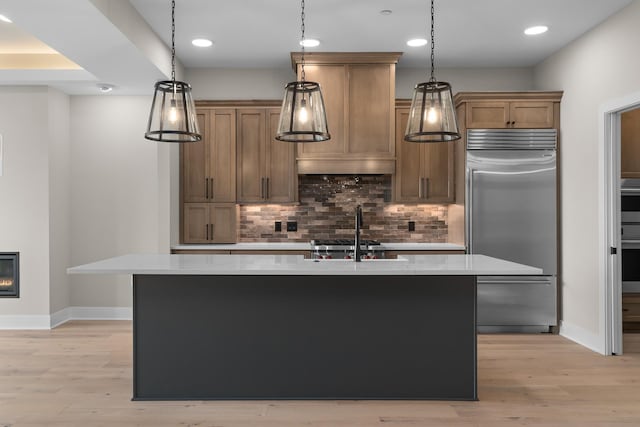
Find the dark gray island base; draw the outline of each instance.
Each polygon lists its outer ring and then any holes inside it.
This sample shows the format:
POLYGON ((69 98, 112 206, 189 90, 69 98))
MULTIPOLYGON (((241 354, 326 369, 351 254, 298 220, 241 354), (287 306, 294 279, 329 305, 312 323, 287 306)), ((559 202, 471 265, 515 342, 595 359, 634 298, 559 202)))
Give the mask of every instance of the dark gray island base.
POLYGON ((134 274, 134 334, 133 400, 271 399, 415 399, 476 400, 476 277, 471 275, 177 275, 134 274))

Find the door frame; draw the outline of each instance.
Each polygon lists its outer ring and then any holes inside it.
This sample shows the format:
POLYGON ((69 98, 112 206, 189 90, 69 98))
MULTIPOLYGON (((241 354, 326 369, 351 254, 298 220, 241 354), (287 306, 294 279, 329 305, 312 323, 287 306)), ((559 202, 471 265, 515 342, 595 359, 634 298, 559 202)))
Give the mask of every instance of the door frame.
POLYGON ((640 91, 620 98, 612 100, 602 104, 599 109, 599 192, 599 243, 600 253, 599 260, 600 268, 599 287, 600 335, 603 339, 601 352, 606 355, 619 355, 623 353, 622 332, 622 295, 621 264, 620 194, 621 150, 620 117, 621 113, 640 107, 640 91), (617 254, 611 254, 611 248, 616 248, 617 254))

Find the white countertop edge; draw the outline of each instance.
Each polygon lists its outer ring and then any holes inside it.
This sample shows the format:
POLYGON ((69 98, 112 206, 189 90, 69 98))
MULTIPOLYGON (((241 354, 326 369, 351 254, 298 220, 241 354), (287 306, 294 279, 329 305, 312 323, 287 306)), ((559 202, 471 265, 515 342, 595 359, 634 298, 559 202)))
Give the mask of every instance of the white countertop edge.
POLYGON ((403 256, 404 260, 394 261, 373 261, 358 263, 347 261, 326 261, 314 262, 295 255, 202 255, 132 254, 100 261, 67 269, 69 274, 134 274, 157 275, 298 275, 302 276, 313 275, 467 275, 497 276, 502 275, 541 275, 543 270, 536 268, 480 255, 421 255, 403 256))
MULTIPOLYGON (((171 250, 308 250, 312 250, 309 242, 257 242, 253 243, 247 242, 233 244, 181 244, 172 246, 171 250)), ((401 243, 381 243, 381 248, 385 250, 465 250, 465 245, 450 243, 423 243, 403 242, 401 243)))

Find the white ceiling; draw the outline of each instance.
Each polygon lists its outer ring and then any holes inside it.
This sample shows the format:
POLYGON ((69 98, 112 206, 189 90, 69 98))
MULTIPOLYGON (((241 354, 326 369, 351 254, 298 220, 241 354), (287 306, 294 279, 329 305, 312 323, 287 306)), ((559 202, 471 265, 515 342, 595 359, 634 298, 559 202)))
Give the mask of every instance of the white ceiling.
MULTIPOLYGON (((631 0, 437 0, 436 5, 436 64, 445 67, 500 67, 533 66, 628 4, 631 0), (549 33, 533 38, 523 34, 523 29, 533 25, 548 25, 549 33)), ((289 51, 299 50, 300 30, 300 0, 176 0, 177 55, 186 67, 285 67, 289 65, 289 51), (194 48, 189 42, 196 37, 210 38, 216 44, 207 50, 194 48)), ((410 48, 405 44, 408 39, 427 36, 430 4, 426 0, 306 0, 306 37, 322 40, 321 46, 309 50, 334 51, 405 51, 398 67, 419 67, 426 66, 428 47, 410 48), (379 14, 382 9, 392 10, 393 14, 386 16, 379 14)), ((132 4, 165 42, 170 43, 170 1, 131 0, 132 4)))
MULTIPOLYGON (((0 84, 48 84, 71 94, 96 94, 96 83, 105 82, 116 85, 120 94, 148 94, 150 82, 167 77, 170 39, 170 0, 0 0, 0 12, 14 20, 14 24, 0 23, 0 53, 43 53, 49 49, 59 52, 84 69, 80 70, 30 70, 0 69, 0 84), (6 25, 15 25, 15 31, 7 32, 6 25)), ((632 2, 625 0, 436 0, 436 66, 442 67, 532 67, 632 2), (550 28, 546 34, 531 38, 522 34, 525 27, 543 24, 550 28)), ((300 0, 176 0, 176 50, 178 59, 186 68, 290 68, 290 51, 299 50, 300 26, 300 0), (215 44, 210 48, 196 48, 189 42, 196 37, 211 38, 215 44)), ((429 0, 306 0, 306 37, 319 39, 322 44, 308 51, 392 51, 405 52, 397 67, 427 67, 428 47, 412 48, 406 46, 407 39, 427 36, 429 20, 429 0), (384 8, 394 12, 386 16, 379 14, 384 8)))

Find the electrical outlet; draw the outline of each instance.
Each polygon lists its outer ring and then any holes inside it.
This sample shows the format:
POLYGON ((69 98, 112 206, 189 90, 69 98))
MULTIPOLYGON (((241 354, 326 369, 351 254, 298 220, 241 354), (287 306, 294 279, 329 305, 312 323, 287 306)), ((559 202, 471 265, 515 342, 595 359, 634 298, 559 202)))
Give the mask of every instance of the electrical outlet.
POLYGON ((415 231, 415 221, 408 221, 408 231, 415 231))
POLYGON ((287 231, 289 232, 293 232, 297 231, 297 222, 295 221, 288 221, 286 225, 287 225, 287 231))
POLYGON ((275 225, 274 230, 276 232, 281 232, 282 230, 282 222, 280 221, 275 221, 275 225))

